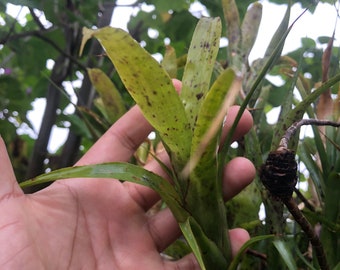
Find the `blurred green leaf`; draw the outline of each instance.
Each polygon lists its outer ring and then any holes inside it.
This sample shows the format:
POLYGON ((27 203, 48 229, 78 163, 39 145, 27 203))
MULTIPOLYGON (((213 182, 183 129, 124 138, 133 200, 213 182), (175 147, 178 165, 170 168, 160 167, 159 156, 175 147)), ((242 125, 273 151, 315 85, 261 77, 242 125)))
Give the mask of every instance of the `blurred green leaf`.
POLYGON ((241 45, 242 47, 241 54, 244 59, 243 62, 248 61, 248 57, 257 37, 260 24, 262 16, 262 4, 258 2, 254 2, 247 11, 244 18, 242 22, 241 31, 242 41, 241 45))
POLYGON ((268 58, 272 55, 276 55, 275 56, 272 61, 273 66, 274 65, 281 55, 283 47, 284 47, 284 42, 282 42, 282 39, 285 39, 289 31, 288 25, 289 27, 290 11, 291 7, 289 1, 289 5, 288 5, 284 16, 279 26, 273 36, 266 50, 264 58, 268 58))
POLYGON ((286 243, 282 240, 276 239, 273 242, 273 243, 275 247, 276 248, 286 264, 289 270, 296 270, 298 269, 296 265, 295 261, 290 251, 290 249, 286 243))
POLYGON ((94 86, 99 94, 103 103, 106 114, 110 123, 113 123, 120 117, 125 113, 125 106, 122 98, 119 92, 115 86, 107 75, 99 69, 88 69, 88 73, 91 81, 94 86))
POLYGON ((178 239, 167 248, 165 249, 163 253, 167 255, 176 260, 178 260, 192 252, 191 248, 190 248, 185 240, 180 238, 181 239, 178 239))
POLYGON ((167 12, 170 10, 177 12, 188 9, 191 1, 183 0, 171 1, 153 0, 151 1, 149 0, 145 2, 147 2, 153 5, 155 5, 156 9, 160 11, 161 12, 167 12))
POLYGON ((253 237, 245 243, 243 245, 238 252, 234 258, 232 262, 228 268, 228 270, 236 270, 240 261, 241 261, 243 255, 247 249, 256 243, 263 240, 269 239, 274 237, 274 235, 259 235, 261 236, 257 236, 253 237))
POLYGON ((183 234, 185 236, 197 259, 202 270, 203 269, 226 269, 227 263, 220 250, 217 248, 215 243, 210 239, 206 237, 206 235, 195 219, 191 216, 184 222, 179 224, 183 234))
MULTIPOLYGON (((334 171, 329 174, 328 179, 325 179, 326 185, 325 195, 324 200, 324 214, 327 221, 339 225, 340 219, 340 199, 339 201, 340 193, 340 172, 334 172, 334 171)), ((327 258, 329 263, 332 268, 339 262, 340 258, 339 247, 340 235, 340 231, 332 231, 324 227, 322 232, 321 237, 323 243, 327 248, 327 258)))
POLYGON ((176 53, 173 47, 169 46, 166 46, 166 49, 164 57, 162 62, 162 66, 168 73, 171 78, 177 78, 177 62, 176 53))
POLYGON ((239 58, 239 54, 241 38, 241 31, 239 14, 237 6, 235 0, 222 0, 222 6, 224 14, 224 18, 226 23, 226 27, 228 42, 228 51, 229 53, 228 58, 231 64, 231 66, 240 69, 241 65, 240 66, 241 59, 239 58))

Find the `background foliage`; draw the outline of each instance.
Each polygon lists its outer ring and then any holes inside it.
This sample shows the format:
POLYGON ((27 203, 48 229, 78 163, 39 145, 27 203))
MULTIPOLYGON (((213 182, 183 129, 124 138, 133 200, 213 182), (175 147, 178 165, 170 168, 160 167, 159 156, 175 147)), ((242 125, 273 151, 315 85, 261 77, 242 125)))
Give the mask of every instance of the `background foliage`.
MULTIPOLYGON (((178 72, 177 77, 181 78, 186 55, 194 29, 200 15, 190 13, 189 8, 194 0, 162 1, 158 0, 132 1, 127 4, 117 1, 103 3, 96 1, 54 1, 53 4, 37 0, 33 1, 0 1, 0 45, 0 133, 7 144, 18 180, 29 179, 46 171, 73 165, 79 157, 119 116, 133 104, 110 61, 106 58, 99 44, 94 39, 86 46, 82 57, 78 56, 83 25, 89 28, 108 26, 112 16, 119 16, 119 6, 131 6, 135 11, 128 23, 129 33, 144 46, 147 51, 158 56, 165 54, 168 42, 175 50, 178 72), (47 101, 39 131, 35 130, 27 115, 38 97, 47 101), (55 153, 49 152, 50 135, 55 126, 69 130, 65 143, 55 153), (105 71, 111 80, 100 79, 108 83, 94 89, 92 82, 94 78, 88 75, 87 68, 98 68, 105 71), (8 3, 23 5, 16 18, 7 13, 8 3), (111 105, 106 107, 107 89, 114 89, 116 93, 111 105), (20 15, 28 10, 24 18, 20 15)), ((251 158, 258 169, 283 130, 267 122, 266 113, 275 107, 279 108, 281 120, 303 99, 330 77, 339 73, 339 48, 331 45, 332 37, 320 37, 315 40, 303 38, 301 47, 279 58, 271 70, 271 75, 280 77, 281 85, 277 85, 268 80, 263 80, 256 94, 248 104, 253 114, 255 127, 234 149, 229 150, 229 159, 239 154, 251 158)), ((248 229, 252 236, 268 234, 274 232, 287 234, 286 238, 258 242, 242 259, 243 269, 283 269, 290 267, 309 268, 313 260, 304 234, 295 223, 281 218, 289 215, 281 206, 272 202, 257 180, 227 205, 229 227, 241 226, 248 229), (265 205, 266 221, 258 219, 258 213, 261 205, 265 205), (286 261, 294 262, 293 267, 286 261)), ((324 227, 322 237, 334 267, 339 260, 339 225, 340 207, 338 201, 340 194, 339 182, 340 162, 339 152, 340 132, 334 128, 314 129, 314 135, 299 142, 299 146, 295 145, 301 165, 300 183, 309 183, 302 192, 312 206, 303 210, 314 226, 322 221, 324 227)), ((309 117, 338 119, 340 114, 339 91, 337 82, 317 100, 311 100, 311 106, 305 106, 304 111, 309 117)), ((225 18, 220 0, 200 0, 210 16, 225 18)), ((229 53, 231 48, 222 48, 217 57, 222 68, 236 64, 229 53)), ((247 76, 255 76, 263 65, 264 58, 245 64, 247 76)), ((185 249, 180 241, 166 252, 174 257, 182 256, 185 249)), ((249 5, 254 1, 237 1, 238 11, 242 22, 249 5)), ((313 1, 294 1, 295 5, 310 8, 313 1)), ((244 82, 245 95, 253 78, 249 77, 244 82)), ((223 21, 223 35, 227 36, 226 22, 223 21)), ((334 1, 322 1, 335 5, 334 1)), ((270 45, 267 49, 268 56, 271 50, 270 45)), ((281 0, 272 3, 283 4, 281 0)), ((35 191, 29 188, 27 192, 35 191)))

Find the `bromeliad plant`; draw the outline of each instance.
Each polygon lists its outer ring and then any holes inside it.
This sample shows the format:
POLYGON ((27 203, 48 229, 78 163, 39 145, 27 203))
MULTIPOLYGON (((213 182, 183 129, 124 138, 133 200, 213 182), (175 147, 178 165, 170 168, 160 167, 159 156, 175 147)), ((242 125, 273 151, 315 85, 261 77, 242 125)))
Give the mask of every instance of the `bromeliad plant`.
MULTIPOLYGON (((84 44, 90 37, 98 39, 117 70, 127 90, 140 107, 145 117, 154 127, 171 159, 171 167, 167 168, 161 164, 173 180, 173 185, 162 178, 136 165, 125 163, 111 163, 61 169, 22 183, 21 187, 62 179, 76 177, 114 178, 147 186, 158 192, 162 199, 171 210, 176 218, 187 242, 194 253, 202 269, 236 269, 240 255, 231 261, 230 246, 227 232, 228 212, 240 215, 245 212, 247 217, 242 222, 252 223, 254 214, 261 235, 250 240, 241 250, 239 254, 256 241, 271 237, 270 232, 279 236, 261 248, 269 269, 284 269, 282 258, 289 269, 296 269, 295 258, 291 253, 284 234, 287 227, 283 219, 283 203, 272 200, 259 181, 255 181, 241 196, 228 203, 226 211, 222 196, 221 170, 229 149, 232 132, 227 136, 225 146, 217 151, 222 123, 229 106, 237 99, 241 106, 240 112, 231 130, 235 128, 243 110, 247 107, 253 108, 254 128, 245 138, 243 155, 251 159, 257 167, 261 166, 263 157, 270 151, 277 149, 279 141, 287 129, 292 123, 300 121, 306 112, 310 118, 316 118, 311 106, 317 98, 340 81, 340 74, 323 81, 322 85, 313 91, 309 90, 306 83, 300 75, 300 69, 295 67, 283 99, 279 101, 281 109, 278 123, 274 129, 267 126, 264 108, 269 104, 270 89, 265 83, 265 75, 279 61, 283 62, 290 59, 281 57, 282 47, 289 32, 290 6, 266 51, 264 58, 256 61, 249 68, 248 57, 255 40, 260 22, 262 6, 256 2, 248 9, 241 25, 235 0, 223 0, 224 14, 227 25, 228 49, 228 69, 215 61, 219 48, 219 42, 221 31, 221 23, 219 18, 205 18, 200 20, 194 33, 187 57, 182 79, 183 85, 180 95, 176 93, 171 80, 177 72, 176 60, 170 52, 165 58, 162 66, 123 30, 112 28, 105 28, 97 30, 84 29, 84 44), (261 201, 266 207, 266 223, 262 224, 256 216, 261 201), (303 98, 302 102, 294 103, 293 92, 296 86, 303 98), (238 95, 242 87, 242 95, 238 95), (267 139, 268 134, 273 138, 267 139)), ((318 132, 315 132, 315 141, 322 165, 322 170, 316 165, 304 143, 297 149, 297 140, 291 140, 292 144, 289 148, 299 153, 317 181, 315 186, 319 186, 329 194, 336 194, 336 196, 326 196, 323 223, 329 230, 323 230, 322 240, 331 266, 337 265, 338 230, 337 219, 338 208, 334 208, 334 199, 338 198, 340 188, 333 188, 339 179, 339 160, 333 151, 327 151, 334 161, 328 162, 325 149, 318 132), (329 164, 338 164, 334 168, 329 164)), ((101 71, 92 69, 88 71, 93 82, 98 81, 97 88, 108 88, 111 82, 101 71)), ((335 150, 339 136, 337 132, 331 142, 326 142, 327 148, 335 150)), ((121 114, 124 108, 117 107, 111 115, 121 114)), ((246 265, 242 263, 242 269, 254 269, 253 264, 246 265)), ((312 217, 319 221, 321 215, 312 217)), ((294 251, 298 249, 295 243, 294 251)))
MULTIPOLYGON (((204 18, 199 21, 191 43, 183 76, 181 93, 178 95, 166 70, 132 38, 129 34, 122 30, 109 27, 97 30, 84 29, 84 44, 88 38, 95 37, 101 44, 117 70, 126 88, 141 109, 145 117, 155 129, 162 141, 171 159, 171 168, 165 168, 173 180, 174 186, 164 179, 142 168, 135 165, 124 163, 105 164, 65 169, 55 172, 55 179, 75 177, 107 177, 134 182, 150 187, 159 193, 162 199, 174 214, 187 241, 194 253, 202 269, 226 269, 231 260, 230 242, 228 238, 226 213, 222 193, 222 166, 227 150, 216 152, 220 139, 220 133, 223 121, 229 106, 233 104, 241 86, 241 78, 230 68, 223 71, 211 85, 212 75, 219 46, 221 31, 221 23, 219 18, 204 18)), ((53 180, 53 173, 35 179, 35 183, 53 180)))

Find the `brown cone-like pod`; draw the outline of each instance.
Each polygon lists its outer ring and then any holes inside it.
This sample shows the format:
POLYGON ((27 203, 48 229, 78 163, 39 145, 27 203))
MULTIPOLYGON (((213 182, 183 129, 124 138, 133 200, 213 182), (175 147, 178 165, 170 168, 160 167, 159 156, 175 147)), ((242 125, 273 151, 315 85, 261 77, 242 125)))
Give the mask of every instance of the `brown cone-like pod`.
POLYGON ((291 197, 295 186, 297 181, 297 164, 295 160, 295 153, 288 149, 282 147, 277 150, 269 153, 268 157, 265 163, 261 166, 260 173, 260 178, 264 185, 271 193, 271 194, 280 198, 287 198, 291 197))

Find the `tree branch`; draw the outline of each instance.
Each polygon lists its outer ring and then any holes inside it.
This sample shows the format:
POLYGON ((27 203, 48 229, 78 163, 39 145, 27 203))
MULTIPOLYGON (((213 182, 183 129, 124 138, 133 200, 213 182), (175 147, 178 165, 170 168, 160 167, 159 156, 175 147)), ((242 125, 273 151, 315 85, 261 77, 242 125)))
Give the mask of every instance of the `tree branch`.
MULTIPOLYGON (((74 164, 78 156, 80 143, 81 143, 81 137, 70 131, 67 139, 65 143, 61 154, 63 158, 59 159, 60 163, 56 166, 59 168, 70 166, 74 164)), ((90 93, 92 89, 92 85, 88 76, 87 72, 85 72, 83 81, 81 87, 79 91, 78 101, 78 105, 82 106, 92 104, 92 100, 89 100, 91 96, 90 93)), ((104 4, 101 8, 101 14, 98 18, 98 28, 103 27, 109 25, 111 20, 115 5, 111 4, 104 4)), ((92 40, 91 45, 89 52, 89 56, 88 60, 86 64, 87 67, 93 67, 94 65, 92 58, 93 55, 97 55, 102 54, 103 50, 100 44, 96 40, 92 40)))
POLYGON ((52 40, 43 35, 58 28, 52 27, 49 28, 44 30, 37 30, 29 31, 13 35, 8 35, 3 39, 0 40, 0 44, 4 45, 8 42, 15 41, 15 40, 33 36, 39 38, 44 41, 48 44, 52 46, 54 49, 67 58, 72 62, 78 66, 81 70, 86 71, 86 66, 82 63, 75 57, 67 52, 61 48, 52 40))
POLYGON ((34 9, 33 8, 29 8, 30 14, 31 14, 33 19, 41 30, 46 30, 46 28, 42 23, 39 18, 35 13, 34 9))

